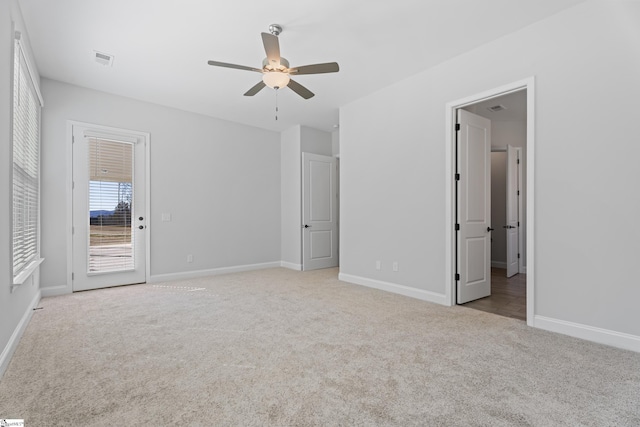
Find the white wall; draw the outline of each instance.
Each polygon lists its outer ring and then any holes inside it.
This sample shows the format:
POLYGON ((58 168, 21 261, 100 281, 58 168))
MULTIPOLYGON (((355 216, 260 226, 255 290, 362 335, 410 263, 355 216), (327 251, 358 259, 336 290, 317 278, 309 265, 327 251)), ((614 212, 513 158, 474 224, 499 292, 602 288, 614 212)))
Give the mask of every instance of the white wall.
POLYGON ((345 106, 340 113, 342 256, 340 274, 371 281, 376 280, 444 295, 445 267, 445 192, 445 104, 532 76, 536 78, 535 213, 536 246, 535 293, 536 320, 600 333, 600 329, 630 335, 637 348, 640 335, 640 288, 627 267, 635 264, 640 256, 640 199, 638 195, 640 145, 634 136, 640 95, 640 55, 636 54, 640 45, 640 2, 589 1, 504 37, 345 106), (392 272, 388 263, 397 259, 400 271, 392 272), (376 259, 384 261, 382 271, 375 270, 376 259))
POLYGON ((328 156, 332 156, 332 137, 330 133, 311 128, 304 126, 300 126, 301 146, 302 152, 310 153, 328 156))
POLYGON ((29 54, 28 34, 24 25, 17 0, 0 1, 0 99, 4 101, 0 103, 0 159, 2 173, 0 175, 0 239, 0 290, 0 379, 4 372, 21 334, 31 315, 33 306, 40 300, 38 269, 25 283, 11 291, 11 285, 13 281, 10 245, 12 232, 11 211, 12 166, 11 137, 12 74, 14 36, 13 29, 18 30, 22 33, 21 39, 29 54))
POLYGON ((301 270, 302 266, 301 247, 301 131, 300 126, 295 126, 281 132, 281 234, 281 257, 283 264, 289 268, 301 270))
POLYGON ((43 235, 43 254, 47 259, 42 268, 42 288, 61 287, 67 290, 67 238, 65 226, 69 213, 69 192, 67 176, 70 171, 67 131, 67 119, 150 133, 151 179, 150 185, 151 213, 148 224, 151 235, 151 276, 170 278, 177 274, 280 261, 280 153, 279 134, 208 117, 43 79, 43 92, 47 101, 43 113, 43 235), (161 213, 171 213, 172 222, 161 222, 161 213), (187 254, 193 254, 193 263, 187 263, 187 254))

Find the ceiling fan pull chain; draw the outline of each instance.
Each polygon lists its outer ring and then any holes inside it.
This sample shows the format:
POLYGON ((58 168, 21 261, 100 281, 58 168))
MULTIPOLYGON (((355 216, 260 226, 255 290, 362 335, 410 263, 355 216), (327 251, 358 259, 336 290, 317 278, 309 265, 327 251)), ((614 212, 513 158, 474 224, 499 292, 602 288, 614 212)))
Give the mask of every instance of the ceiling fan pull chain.
POLYGON ((276 98, 275 116, 275 119, 277 122, 278 118, 278 89, 276 86, 275 90, 276 98))

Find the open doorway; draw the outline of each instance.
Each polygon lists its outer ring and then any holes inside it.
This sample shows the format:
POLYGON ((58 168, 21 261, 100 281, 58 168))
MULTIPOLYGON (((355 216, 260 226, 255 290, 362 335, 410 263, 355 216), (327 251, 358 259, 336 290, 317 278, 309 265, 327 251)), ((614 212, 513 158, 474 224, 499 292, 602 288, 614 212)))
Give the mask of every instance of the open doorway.
POLYGON ((524 262, 526 258, 525 244, 526 234, 526 182, 523 178, 526 167, 527 117, 526 112, 527 90, 521 90, 466 106, 462 109, 490 120, 491 124, 491 152, 490 157, 491 175, 491 194, 490 198, 491 212, 490 261, 490 295, 464 304, 464 306, 526 321, 526 266, 524 262))
MULTIPOLYGON (((447 192, 452 196, 446 210, 452 233, 447 235, 447 275, 447 293, 452 304, 465 303, 469 306, 507 316, 526 320, 529 325, 533 324, 534 309, 533 190, 533 167, 534 123, 533 106, 534 82, 531 78, 447 104, 447 154, 450 161, 447 165, 447 192), (464 235, 464 221, 468 220, 469 207, 462 205, 463 215, 459 215, 460 203, 466 203, 471 199, 463 191, 482 187, 473 182, 464 184, 464 173, 472 173, 474 168, 459 150, 469 153, 477 149, 470 149, 457 139, 467 139, 464 133, 464 122, 459 127, 461 111, 467 116, 472 115, 489 121, 491 148, 483 146, 491 160, 484 165, 489 165, 493 176, 487 181, 485 194, 472 196, 484 200, 492 208, 483 223, 484 235, 464 235), (508 185, 518 197, 511 204, 511 214, 508 210, 509 203, 506 199, 509 169, 507 165, 509 157, 516 161, 515 181, 508 185), (479 247, 482 239, 486 240, 486 235, 491 237, 490 250, 476 253, 483 253, 482 260, 476 259, 469 249, 474 245, 479 247), (489 282, 491 290, 479 295, 462 294, 482 280, 489 282), (462 188, 464 201, 458 198, 458 188, 462 188), (508 257, 509 245, 516 261, 508 257), (492 188, 492 182, 503 189, 492 188), (502 180, 494 179, 499 174, 502 180)), ((481 127, 477 124, 467 124, 469 135, 481 127)), ((486 167, 475 166, 476 171, 486 167)))

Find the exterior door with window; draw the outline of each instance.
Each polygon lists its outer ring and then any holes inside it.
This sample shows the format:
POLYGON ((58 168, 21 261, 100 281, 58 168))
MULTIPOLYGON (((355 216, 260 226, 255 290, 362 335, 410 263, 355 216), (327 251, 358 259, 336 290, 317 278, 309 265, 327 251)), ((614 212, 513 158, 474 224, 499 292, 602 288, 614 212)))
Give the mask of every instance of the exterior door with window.
POLYGON ((75 124, 72 126, 73 166, 73 290, 78 291, 129 284, 146 282, 146 261, 145 174, 146 135, 101 127, 75 124))

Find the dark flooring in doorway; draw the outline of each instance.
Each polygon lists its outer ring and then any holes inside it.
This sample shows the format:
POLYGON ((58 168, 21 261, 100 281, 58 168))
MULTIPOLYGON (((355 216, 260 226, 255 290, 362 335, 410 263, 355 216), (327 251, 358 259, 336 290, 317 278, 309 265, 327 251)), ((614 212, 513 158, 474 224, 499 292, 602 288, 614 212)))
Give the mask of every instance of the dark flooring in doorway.
POLYGON ((517 319, 526 321, 526 274, 517 274, 510 278, 506 278, 506 269, 491 268, 491 296, 479 299, 462 305, 462 306, 517 319))

